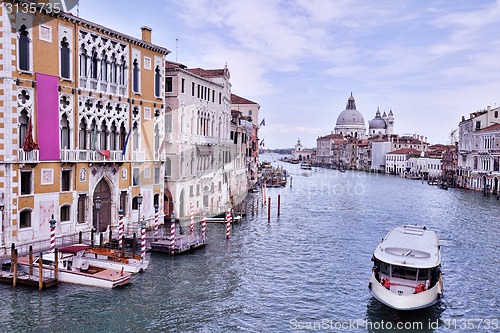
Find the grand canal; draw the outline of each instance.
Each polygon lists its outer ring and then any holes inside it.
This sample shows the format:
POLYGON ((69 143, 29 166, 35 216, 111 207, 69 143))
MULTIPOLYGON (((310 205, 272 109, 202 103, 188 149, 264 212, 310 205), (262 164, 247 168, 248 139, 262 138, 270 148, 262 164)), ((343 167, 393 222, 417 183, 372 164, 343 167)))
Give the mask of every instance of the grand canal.
POLYGON ((192 254, 173 258, 153 253, 148 271, 135 277, 134 283, 122 289, 108 290, 64 284, 50 290, 38 291, 1 285, 0 332, 310 332, 314 331, 351 332, 500 332, 500 299, 498 293, 500 270, 500 232, 498 227, 500 204, 494 197, 484 197, 482 193, 452 189, 445 191, 421 182, 391 176, 320 169, 309 171, 308 176, 296 165, 282 164, 293 177, 292 188, 268 189, 267 193, 272 199, 271 222, 267 221, 267 212, 260 207, 258 213, 233 227, 231 239, 227 242, 223 224, 208 224, 209 246, 192 254), (371 298, 367 286, 370 275, 372 252, 382 237, 393 227, 401 224, 420 224, 436 230, 441 239, 444 292, 442 302, 428 309, 409 313, 399 313, 383 306, 371 298), (281 216, 277 219, 276 198, 281 194, 281 216), (411 329, 397 329, 397 323, 411 329))

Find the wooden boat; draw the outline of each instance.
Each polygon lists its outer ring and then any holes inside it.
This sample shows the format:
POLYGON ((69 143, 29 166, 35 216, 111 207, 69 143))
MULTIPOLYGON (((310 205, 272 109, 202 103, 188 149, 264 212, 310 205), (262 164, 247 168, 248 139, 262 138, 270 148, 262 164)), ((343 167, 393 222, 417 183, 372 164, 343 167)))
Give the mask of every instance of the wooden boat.
POLYGON ((307 162, 302 162, 300 168, 301 166, 301 169, 307 170, 311 170, 312 168, 312 167, 311 163, 307 162))
POLYGON ((368 288, 375 299, 386 305, 397 310, 413 310, 428 307, 438 302, 442 294, 443 288, 441 269, 441 260, 439 239, 436 233, 421 226, 409 226, 405 225, 394 228, 385 236, 375 250, 372 259, 374 263, 368 288))
POLYGON ((149 265, 149 261, 145 260, 142 260, 141 256, 133 253, 106 248, 100 248, 99 247, 86 249, 84 252, 82 258, 89 261, 92 266, 117 270, 123 270, 134 274, 145 271, 149 265))
MULTIPOLYGON (((58 278, 59 282, 71 283, 106 288, 113 288, 127 284, 132 282, 131 273, 121 270, 107 269, 94 266, 90 264, 90 261, 83 258, 83 252, 91 247, 87 245, 74 245, 59 249, 59 254, 57 262, 58 266, 58 278)), ((55 253, 43 254, 43 270, 55 270, 55 253)), ((17 262, 26 271, 29 267, 29 257, 20 257, 17 262)), ((35 256, 33 262, 33 269, 34 275, 39 275, 39 256, 35 256)))

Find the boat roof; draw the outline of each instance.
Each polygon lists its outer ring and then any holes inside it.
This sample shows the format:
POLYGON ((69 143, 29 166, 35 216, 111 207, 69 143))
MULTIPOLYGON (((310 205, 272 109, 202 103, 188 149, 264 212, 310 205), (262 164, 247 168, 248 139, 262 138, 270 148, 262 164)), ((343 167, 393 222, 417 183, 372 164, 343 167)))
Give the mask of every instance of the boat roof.
POLYGON ((402 225, 394 228, 385 236, 375 250, 374 255, 377 259, 390 264, 409 267, 420 268, 430 268, 439 265, 441 260, 439 238, 435 232, 426 228, 425 226, 409 225, 402 225))
POLYGON ((74 245, 73 245, 65 247, 59 249, 59 252, 64 253, 68 253, 75 254, 79 252, 80 251, 86 250, 91 248, 91 246, 90 245, 82 244, 76 244, 74 245))

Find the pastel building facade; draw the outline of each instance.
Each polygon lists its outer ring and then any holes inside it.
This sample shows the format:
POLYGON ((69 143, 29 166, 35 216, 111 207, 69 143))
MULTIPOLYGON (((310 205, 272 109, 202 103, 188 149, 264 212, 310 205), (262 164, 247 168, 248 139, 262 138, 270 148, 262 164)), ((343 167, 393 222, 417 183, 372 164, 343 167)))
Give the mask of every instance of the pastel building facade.
POLYGON ((50 233, 49 220, 54 216, 57 236, 69 236, 95 229, 102 232, 110 229, 117 232, 119 211, 123 213, 127 230, 133 231, 142 215, 151 224, 156 204, 163 215, 163 179, 164 159, 152 143, 162 141, 165 108, 164 99, 164 58, 170 51, 151 43, 151 28, 143 27, 141 39, 129 36, 66 13, 46 13, 42 8, 37 14, 8 12, 3 1, 0 5, 1 24, 0 29, 0 117, 2 121, 0 132, 0 197, 3 208, 0 244, 3 250, 12 243, 21 244, 48 241, 50 233), (103 204, 98 211, 95 204, 98 200, 103 204), (141 206, 138 200, 139 194, 143 198, 141 206))

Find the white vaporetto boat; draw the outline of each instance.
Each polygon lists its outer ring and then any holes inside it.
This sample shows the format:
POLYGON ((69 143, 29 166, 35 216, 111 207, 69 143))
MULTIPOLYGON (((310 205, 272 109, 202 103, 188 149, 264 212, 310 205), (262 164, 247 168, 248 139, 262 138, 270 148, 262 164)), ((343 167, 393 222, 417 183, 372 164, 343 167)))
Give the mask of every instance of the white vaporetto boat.
POLYGON ((424 227, 404 225, 394 228, 385 236, 375 250, 372 259, 374 263, 368 289, 377 300, 386 305, 397 310, 413 310, 428 307, 438 302, 442 294, 443 287, 441 269, 441 259, 439 238, 435 232, 424 227))
MULTIPOLYGON (((98 267, 92 266, 89 261, 82 258, 84 251, 89 246, 85 245, 74 245, 59 249, 60 252, 57 259, 58 267, 58 280, 62 282, 93 286, 107 288, 113 288, 127 284, 132 281, 131 274, 122 270, 106 269, 98 267)), ((55 271, 55 254, 52 252, 43 255, 43 271, 55 271)), ((35 276, 39 274, 39 261, 40 257, 36 256, 33 261, 33 273, 35 276)), ((29 257, 22 257, 17 261, 26 270, 29 265, 29 257)))

